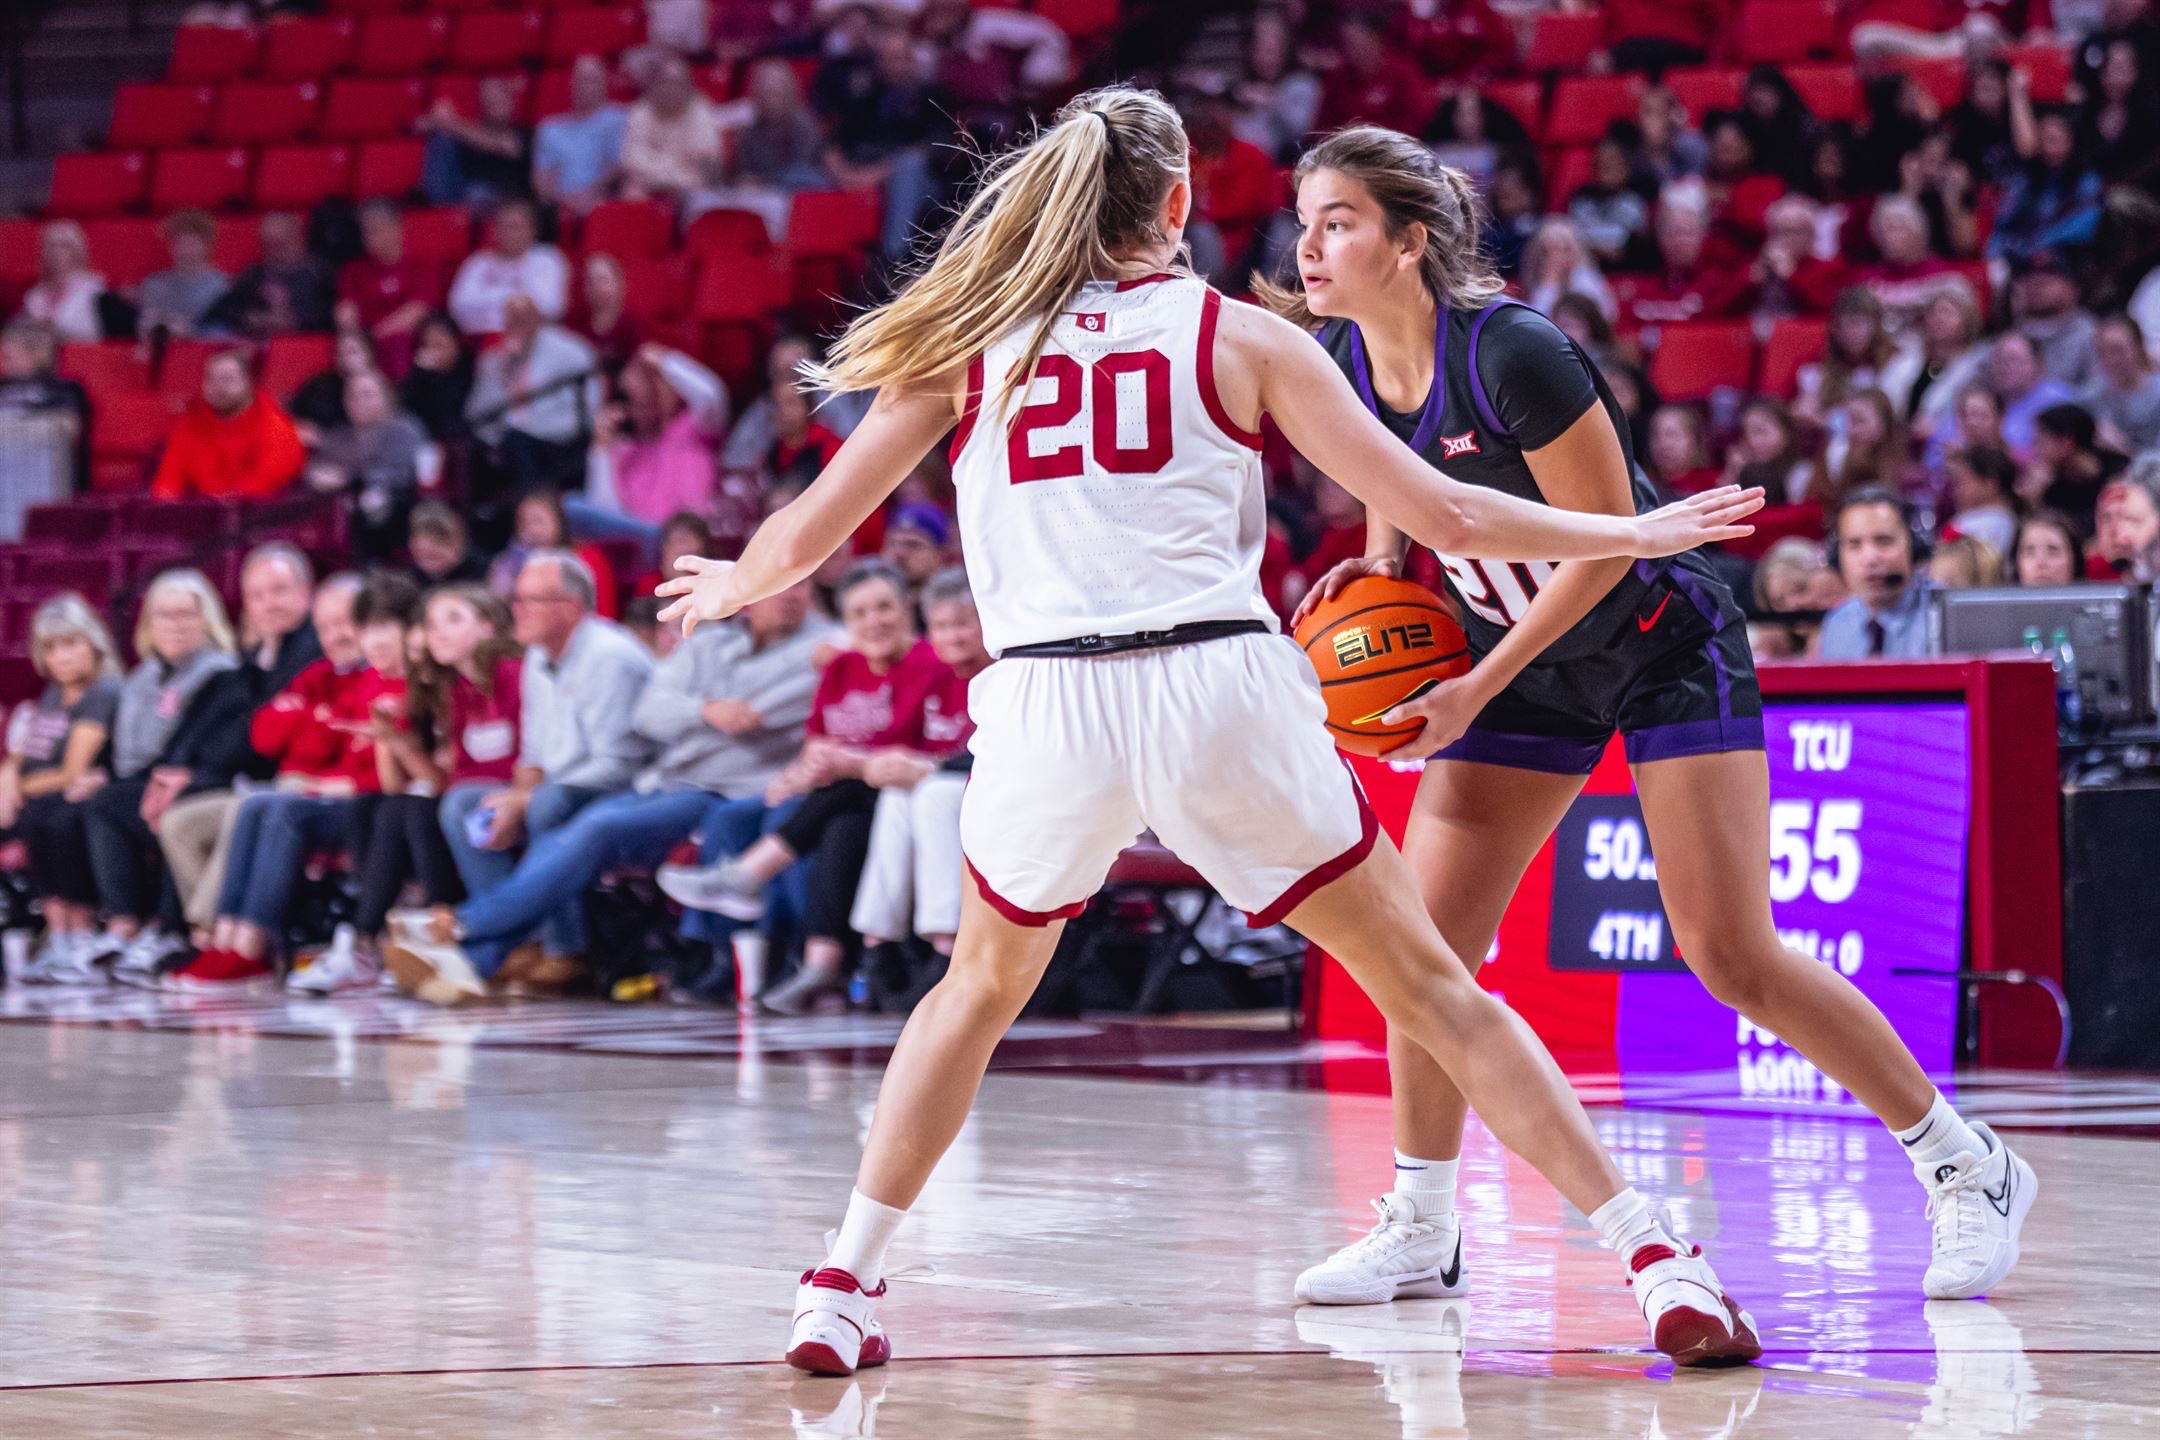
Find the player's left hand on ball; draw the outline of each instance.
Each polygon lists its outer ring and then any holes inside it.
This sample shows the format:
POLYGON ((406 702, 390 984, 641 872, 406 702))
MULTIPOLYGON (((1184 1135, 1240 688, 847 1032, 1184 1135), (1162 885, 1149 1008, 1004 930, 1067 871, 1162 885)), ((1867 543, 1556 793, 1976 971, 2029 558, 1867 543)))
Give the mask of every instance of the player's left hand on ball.
POLYGON ((684 634, 690 635, 699 623, 727 619, 743 607, 733 596, 731 580, 735 562, 685 555, 677 560, 678 576, 662 581, 654 593, 663 597, 677 597, 657 614, 657 622, 664 624, 679 620, 684 634))
POLYGON ((1765 504, 1765 492, 1758 487, 1721 486, 1670 504, 1636 518, 1637 544, 1630 553, 1641 558, 1663 557, 1711 543, 1752 535, 1754 527, 1741 522, 1765 504))
POLYGON ((1461 738, 1492 696, 1474 672, 1439 682, 1422 695, 1392 708, 1380 718, 1389 728, 1422 719, 1425 727, 1405 744, 1387 754, 1389 760, 1423 759, 1461 738))

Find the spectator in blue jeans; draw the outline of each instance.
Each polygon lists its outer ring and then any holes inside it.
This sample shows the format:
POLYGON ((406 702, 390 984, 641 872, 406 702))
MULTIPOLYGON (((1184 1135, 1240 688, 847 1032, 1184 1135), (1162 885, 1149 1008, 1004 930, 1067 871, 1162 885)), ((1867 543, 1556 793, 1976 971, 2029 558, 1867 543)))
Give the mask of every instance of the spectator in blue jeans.
MULTIPOLYGON (((630 790, 594 800, 535 840, 509 877, 458 907, 393 913, 386 959, 405 990, 441 1005, 486 994, 487 980, 556 986, 572 977, 583 964, 582 908, 585 891, 606 868, 656 866, 704 822, 717 794, 747 796, 762 816, 762 793, 797 755, 817 678, 815 656, 834 639, 833 626, 810 622, 807 584, 746 608, 739 624, 701 629, 661 663, 634 706, 634 730, 659 749, 655 762, 630 790)), ((528 659, 525 695, 531 698, 533 661, 528 659)))
MULTIPOLYGON (((510 787, 475 784, 452 787, 440 806, 443 831, 468 894, 479 899, 506 882, 517 868, 519 850, 556 829, 594 801, 627 787, 647 756, 648 744, 633 726, 634 712, 652 671, 651 657, 627 630, 592 613, 595 599, 592 571, 568 551, 536 550, 517 576, 511 599, 515 637, 527 647, 521 680, 519 757, 510 787)), ((556 954, 574 954, 583 951, 581 906, 558 905, 550 940, 556 954)))

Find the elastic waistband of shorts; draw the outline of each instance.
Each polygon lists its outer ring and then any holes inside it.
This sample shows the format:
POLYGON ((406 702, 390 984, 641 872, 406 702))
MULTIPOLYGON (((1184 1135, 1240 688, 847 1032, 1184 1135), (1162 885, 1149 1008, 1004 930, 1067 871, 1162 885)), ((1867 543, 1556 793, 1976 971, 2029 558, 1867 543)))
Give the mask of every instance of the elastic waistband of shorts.
POLYGON ((1271 626, 1259 619, 1194 622, 1159 631, 1147 631, 1110 635, 1091 635, 1010 647, 1001 652, 999 658, 1092 657, 1131 651, 1185 645, 1238 635, 1271 633, 1271 626))

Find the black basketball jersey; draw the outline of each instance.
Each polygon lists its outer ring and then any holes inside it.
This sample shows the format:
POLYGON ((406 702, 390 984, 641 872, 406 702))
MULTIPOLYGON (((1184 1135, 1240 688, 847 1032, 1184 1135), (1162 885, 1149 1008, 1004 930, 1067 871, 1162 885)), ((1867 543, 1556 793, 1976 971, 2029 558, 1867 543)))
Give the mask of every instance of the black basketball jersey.
MULTIPOLYGON (((1637 514, 1662 504, 1652 482, 1634 462, 1628 421, 1596 366, 1546 318, 1525 305, 1500 300, 1482 310, 1444 309, 1437 328, 1434 387, 1420 411, 1403 415, 1388 408, 1374 393, 1364 342, 1353 322, 1331 321, 1317 336, 1370 410, 1413 450, 1456 481, 1492 488, 1524 500, 1547 504, 1523 455, 1556 440, 1595 403, 1605 406, 1630 470, 1637 514)), ((1555 567, 1551 563, 1480 560, 1438 555, 1474 654, 1487 654, 1522 616, 1555 567)), ((1670 561, 1640 561, 1589 613, 1542 654, 1541 660, 1565 659, 1601 650, 1658 586, 1670 561)))

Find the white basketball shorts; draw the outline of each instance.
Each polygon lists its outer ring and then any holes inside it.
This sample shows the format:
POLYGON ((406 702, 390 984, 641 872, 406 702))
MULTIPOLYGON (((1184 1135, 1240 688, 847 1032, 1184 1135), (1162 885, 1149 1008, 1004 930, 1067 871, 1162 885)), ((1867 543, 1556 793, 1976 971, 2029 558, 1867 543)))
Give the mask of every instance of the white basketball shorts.
POLYGON ((1293 642, 1280 635, 1252 634, 1097 657, 1022 657, 996 662, 972 681, 969 699, 975 761, 960 815, 963 852, 983 894, 1006 919, 1036 926, 1078 914, 1102 884, 1115 858, 1147 828, 1257 927, 1276 923, 1318 888, 1354 868, 1372 849, 1378 826, 1361 790, 1326 734, 1319 679, 1293 642))

